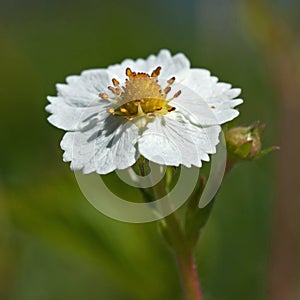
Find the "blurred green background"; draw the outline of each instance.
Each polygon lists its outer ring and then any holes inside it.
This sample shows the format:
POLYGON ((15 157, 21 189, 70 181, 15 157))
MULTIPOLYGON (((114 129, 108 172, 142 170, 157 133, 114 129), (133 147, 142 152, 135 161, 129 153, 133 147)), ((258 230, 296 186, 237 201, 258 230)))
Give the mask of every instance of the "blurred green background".
MULTIPOLYGON (((63 133, 46 122, 47 114, 44 109, 47 95, 55 95, 55 83, 63 82, 67 75, 78 74, 84 69, 107 66, 127 58, 145 57, 166 47, 173 52, 183 52, 190 58, 193 67, 208 68, 223 81, 243 89, 240 123, 246 125, 258 119, 268 124, 264 140, 266 146, 282 144, 296 127, 289 127, 290 117, 299 126, 299 109, 299 88, 299 53, 300 1, 224 1, 210 0, 136 1, 101 1, 15 0, 0 2, 0 95, 1 99, 0 162, 0 300, 30 300, 159 299, 181 299, 179 281, 171 254, 159 235, 156 223, 134 225, 122 223, 104 216, 93 208, 80 192, 74 176, 68 165, 62 162, 62 151, 58 145, 63 133)), ((280 269, 276 270, 277 258, 283 259, 282 265, 290 267, 290 275, 279 281, 296 295, 299 291, 295 268, 298 268, 298 235, 295 211, 298 185, 294 184, 290 187, 281 180, 283 165, 296 166, 294 152, 287 156, 284 149, 279 153, 270 155, 260 161, 238 165, 224 181, 211 217, 202 235, 197 252, 197 262, 205 299, 216 300, 278 299, 269 295, 279 295, 280 284, 272 284, 280 269), (274 229, 281 218, 278 204, 287 190, 293 195, 285 204, 291 225, 281 242, 274 229), (277 248, 283 243, 288 245, 285 249, 277 248), (290 262, 286 264, 283 258, 288 256, 290 262)), ((296 300, 285 293, 281 300, 296 300)), ((300 142, 292 141, 296 150, 300 142)), ((294 182, 298 175, 294 172, 294 182)))

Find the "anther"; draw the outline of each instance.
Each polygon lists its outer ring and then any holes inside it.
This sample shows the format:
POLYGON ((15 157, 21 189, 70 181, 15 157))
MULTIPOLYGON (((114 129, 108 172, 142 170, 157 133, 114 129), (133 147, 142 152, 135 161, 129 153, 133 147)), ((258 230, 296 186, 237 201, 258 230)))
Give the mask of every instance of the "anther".
POLYGON ((174 95, 173 98, 176 98, 180 96, 181 94, 181 90, 177 91, 174 95))
POLYGON ((111 86, 109 86, 108 89, 113 93, 116 95, 119 95, 121 93, 121 89, 119 88, 115 88, 111 86))
POLYGON ((214 109, 217 107, 213 105, 212 104, 211 108, 214 109))
POLYGON ((171 87, 169 86, 165 88, 164 91, 164 92, 166 95, 171 91, 171 87))
POLYGON ((156 115, 153 113, 149 113, 148 112, 147 117, 152 118, 154 118, 156 115))
POLYGON ((119 81, 117 79, 113 78, 112 81, 112 82, 114 86, 118 86, 119 85, 119 81))
POLYGON ((175 81, 175 77, 173 77, 171 78, 166 82, 170 85, 172 85, 174 82, 175 81))
POLYGON ((135 74, 137 73, 133 72, 132 71, 129 67, 127 68, 126 69, 126 75, 129 77, 133 77, 137 75, 135 74))
POLYGON ((134 118, 131 116, 124 116, 124 119, 128 120, 132 120, 134 118))
POLYGON ((168 109, 168 112, 174 111, 176 108, 174 107, 172 107, 168 109))
POLYGON ((98 96, 104 100, 106 100, 110 97, 105 93, 100 93, 98 96))
POLYGON ((151 74, 151 77, 154 78, 158 77, 160 73, 161 69, 161 67, 159 66, 154 70, 153 71, 151 74))
POLYGON ((114 115, 115 114, 115 110, 112 108, 108 108, 107 111, 108 113, 114 115))
POLYGON ((126 113, 127 111, 128 110, 124 108, 120 108, 120 110, 122 113, 126 113))

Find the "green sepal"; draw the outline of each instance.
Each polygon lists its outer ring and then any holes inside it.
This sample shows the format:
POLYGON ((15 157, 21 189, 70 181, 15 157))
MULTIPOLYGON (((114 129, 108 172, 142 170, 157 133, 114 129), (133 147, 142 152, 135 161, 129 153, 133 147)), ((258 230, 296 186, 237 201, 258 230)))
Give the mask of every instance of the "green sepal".
POLYGON ((274 146, 270 147, 261 151, 254 159, 254 160, 259 159, 274 151, 280 150, 280 147, 278 146, 274 146))
POLYGON ((243 159, 247 159, 251 151, 252 145, 252 140, 250 140, 250 141, 243 144, 238 147, 239 148, 234 149, 233 154, 238 157, 243 159))
POLYGON ((140 156, 136 162, 132 167, 132 168, 137 175, 142 176, 146 176, 150 174, 151 170, 149 165, 149 161, 145 158, 142 156, 140 156))
POLYGON ((205 180, 204 176, 200 175, 199 178, 198 183, 195 188, 193 192, 187 201, 185 220, 184 228, 186 237, 189 242, 191 247, 196 246, 201 230, 207 222, 211 212, 214 203, 214 199, 206 206, 203 208, 199 208, 199 202, 203 191, 205 187, 205 180))

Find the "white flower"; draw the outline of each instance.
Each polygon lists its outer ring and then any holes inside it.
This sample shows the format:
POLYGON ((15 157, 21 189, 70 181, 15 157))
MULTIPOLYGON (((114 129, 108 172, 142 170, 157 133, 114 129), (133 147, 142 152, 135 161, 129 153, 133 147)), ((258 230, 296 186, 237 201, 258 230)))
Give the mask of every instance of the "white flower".
POLYGON ((159 164, 176 166, 180 165, 201 167, 201 161, 209 161, 209 154, 215 153, 219 134, 221 129, 220 125, 233 119, 240 113, 233 108, 242 103, 242 99, 235 99, 240 93, 240 89, 232 89, 230 84, 219 83, 217 78, 210 75, 209 71, 202 69, 190 68, 190 61, 181 53, 172 57, 168 50, 161 50, 157 56, 151 55, 146 60, 140 59, 135 61, 127 59, 120 64, 110 66, 106 69, 96 69, 84 71, 78 76, 69 76, 66 80, 67 84, 57 84, 57 97, 47 97, 50 103, 46 108, 51 115, 47 120, 55 126, 67 131, 61 142, 61 146, 64 151, 63 160, 71 162, 71 169, 76 170, 82 169, 83 173, 97 172, 104 175, 117 169, 125 169, 133 165, 140 155, 159 164))

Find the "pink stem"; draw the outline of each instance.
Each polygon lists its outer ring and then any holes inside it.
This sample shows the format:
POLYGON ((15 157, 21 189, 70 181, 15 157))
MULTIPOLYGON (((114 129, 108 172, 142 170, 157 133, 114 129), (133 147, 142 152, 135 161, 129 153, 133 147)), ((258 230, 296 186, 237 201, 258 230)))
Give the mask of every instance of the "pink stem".
POLYGON ((177 263, 183 289, 184 294, 186 300, 202 300, 203 298, 201 292, 198 275, 194 257, 195 256, 191 253, 182 255, 177 253, 176 256, 177 263))

